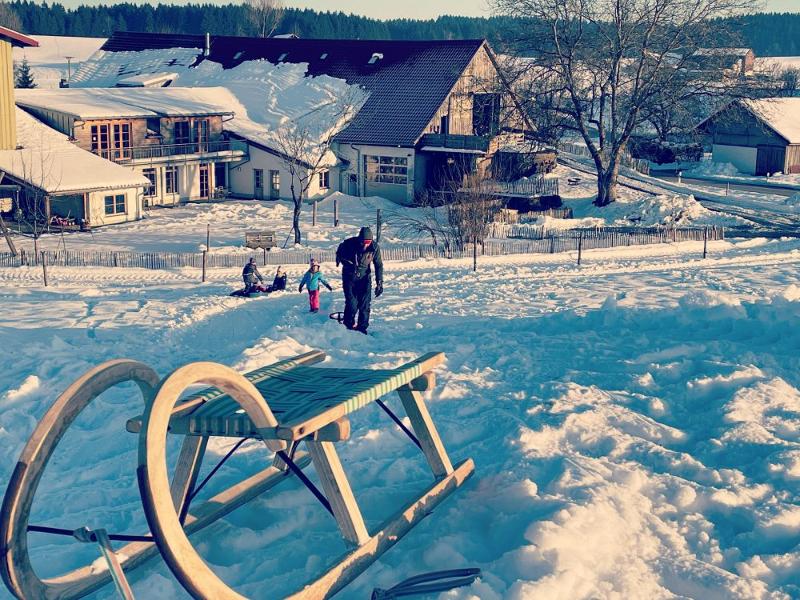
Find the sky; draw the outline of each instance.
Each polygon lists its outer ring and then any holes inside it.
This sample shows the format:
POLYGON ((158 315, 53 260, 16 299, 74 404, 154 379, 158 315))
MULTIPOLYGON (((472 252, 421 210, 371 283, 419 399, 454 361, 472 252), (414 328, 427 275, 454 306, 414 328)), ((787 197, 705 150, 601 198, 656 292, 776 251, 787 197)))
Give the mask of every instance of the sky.
MULTIPOLYGON (((443 14, 454 14, 468 16, 488 16, 489 12, 488 6, 489 0, 318 0, 284 0, 286 5, 323 10, 350 12, 383 19, 404 18, 420 19, 433 18, 443 14)), ((800 12, 800 0, 767 0, 765 10, 781 12, 800 12)), ((66 7, 75 7, 81 4, 98 4, 100 0, 61 0, 66 7)), ((182 4, 191 0, 154 0, 148 3, 156 4, 160 2, 182 4)), ((217 3, 226 3, 232 0, 192 0, 196 2, 211 1, 217 3)))

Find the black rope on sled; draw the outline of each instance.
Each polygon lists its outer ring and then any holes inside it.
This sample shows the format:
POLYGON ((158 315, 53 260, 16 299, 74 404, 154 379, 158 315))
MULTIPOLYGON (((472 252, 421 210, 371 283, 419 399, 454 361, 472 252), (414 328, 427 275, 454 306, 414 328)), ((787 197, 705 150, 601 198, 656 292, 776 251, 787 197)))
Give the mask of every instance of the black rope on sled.
POLYGON ((224 464, 247 440, 254 439, 247 437, 238 441, 232 448, 218 463, 210 472, 198 486, 196 486, 188 496, 185 509, 188 513, 188 507, 191 502, 224 464))
MULTIPOLYGON (((330 514, 335 516, 330 503, 324 495, 305 474, 300 467, 297 466, 289 455, 283 451, 278 451, 277 455, 286 463, 289 468, 312 493, 322 505, 330 514)), ((293 455, 296 444, 290 451, 293 455)))
POLYGON ((389 600, 403 596, 432 594, 470 585, 481 575, 481 570, 477 568, 460 569, 433 572, 412 577, 407 579, 388 590, 377 588, 373 590, 371 600, 389 600))
MULTIPOLYGON (((82 530, 72 530, 45 526, 33 525, 28 525, 27 531, 72 537, 76 537, 76 532, 82 530)), ((143 536, 123 534, 108 534, 108 538, 112 541, 135 542, 153 542, 154 538, 151 536, 141 535, 143 536)), ((94 538, 92 541, 96 541, 94 538)))
POLYGON ((401 429, 421 451, 422 450, 422 446, 417 437, 405 425, 384 402, 379 399, 374 400, 389 416, 401 429))

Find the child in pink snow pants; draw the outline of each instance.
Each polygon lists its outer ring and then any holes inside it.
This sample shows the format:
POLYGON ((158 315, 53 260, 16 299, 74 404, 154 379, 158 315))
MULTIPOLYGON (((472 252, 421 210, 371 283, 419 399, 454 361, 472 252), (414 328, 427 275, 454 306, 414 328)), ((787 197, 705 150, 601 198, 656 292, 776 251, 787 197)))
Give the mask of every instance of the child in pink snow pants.
POLYGON ((312 260, 310 269, 304 274, 299 287, 299 292, 302 292, 304 287, 308 289, 310 312, 315 313, 319 312, 319 288, 320 284, 325 286, 329 291, 333 291, 331 285, 325 280, 321 273, 319 264, 312 260))

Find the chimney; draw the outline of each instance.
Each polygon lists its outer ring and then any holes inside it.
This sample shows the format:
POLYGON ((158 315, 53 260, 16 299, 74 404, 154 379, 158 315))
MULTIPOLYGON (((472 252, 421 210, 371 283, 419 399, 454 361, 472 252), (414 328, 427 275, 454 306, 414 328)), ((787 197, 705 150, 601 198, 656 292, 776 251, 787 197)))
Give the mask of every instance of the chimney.
POLYGON ((207 32, 205 35, 205 44, 203 53, 204 57, 208 57, 210 54, 210 33, 207 32))
POLYGON ((0 150, 13 150, 17 148, 16 129, 16 117, 14 95, 14 85, 12 53, 12 47, 38 47, 38 42, 24 35, 4 27, 0 26, 0 150))

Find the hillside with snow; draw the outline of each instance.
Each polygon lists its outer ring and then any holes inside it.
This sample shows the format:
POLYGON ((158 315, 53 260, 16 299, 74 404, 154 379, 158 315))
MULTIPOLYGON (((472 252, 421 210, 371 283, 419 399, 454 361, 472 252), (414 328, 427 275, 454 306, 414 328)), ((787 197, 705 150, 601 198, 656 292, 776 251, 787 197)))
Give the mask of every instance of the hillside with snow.
MULTIPOLYGON (((708 259, 702 261, 702 242, 587 251, 577 267, 575 253, 481 258, 475 274, 469 260, 430 260, 386 263, 385 294, 373 302, 373 336, 349 332, 326 316, 344 303, 334 264, 321 265, 335 289, 323 292, 321 314, 309 314, 305 297, 295 291, 304 267, 289 266, 289 291, 247 300, 228 296, 240 283, 240 269, 211 269, 205 285, 196 269, 152 270, 50 266, 50 287, 42 288, 39 267, 0 268, 0 347, 11 350, 0 355, 0 487, 5 488, 22 445, 55 396, 86 369, 115 356, 142 360, 163 375, 188 361, 213 360, 246 371, 316 347, 329 354, 328 367, 391 367, 425 352, 441 350, 449 357, 426 401, 454 461, 472 456, 477 468, 471 480, 337 597, 358 600, 410 576, 435 570, 477 566, 484 574, 473 586, 441 595, 450 599, 605 598, 790 598, 798 596, 800 459, 800 295, 796 274, 800 265, 800 241, 753 239, 710 243, 708 259)), ((238 592, 250 598, 281 597, 318 573, 344 550, 335 523, 309 492, 296 481, 289 481, 191 538, 205 560, 238 592)), ((58 527, 105 527, 114 532, 146 532, 136 486, 136 436, 125 433, 125 419, 140 413, 140 400, 131 387, 110 390, 76 421, 45 473, 30 522, 58 527)), ((372 407, 354 414, 352 439, 340 444, 340 454, 371 527, 429 482, 422 459, 397 427, 372 407)), ((96 245, 110 244, 116 230, 123 245, 170 243, 196 249, 204 240, 206 222, 221 223, 211 251, 233 249, 245 227, 268 214, 235 212, 242 202, 163 211, 140 223, 96 232, 96 245)), ((45 577, 99 560, 94 546, 29 533, 34 568, 45 577)), ((147 599, 188 598, 161 560, 155 558, 130 576, 135 595, 147 599)), ((312 247, 330 247, 374 217, 375 204, 352 205, 343 210, 343 227, 310 226, 310 214, 303 217, 312 247)), ((247 443, 211 482, 208 495, 261 468, 271 458, 261 444, 247 443)), ((203 477, 234 442, 220 439, 213 441, 203 477)), ((291 216, 276 204, 269 216, 277 224, 291 216)), ((91 598, 115 598, 109 586, 91 598)))

